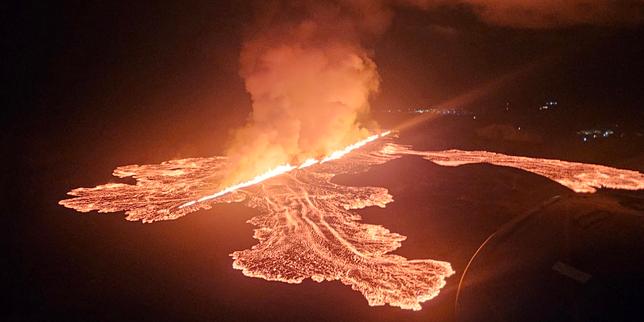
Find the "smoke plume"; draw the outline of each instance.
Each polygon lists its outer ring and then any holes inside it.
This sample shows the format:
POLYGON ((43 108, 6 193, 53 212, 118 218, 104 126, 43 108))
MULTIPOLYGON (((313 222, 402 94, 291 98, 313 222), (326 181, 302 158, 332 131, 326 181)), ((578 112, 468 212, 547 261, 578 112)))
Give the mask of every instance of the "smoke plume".
POLYGON ((246 126, 235 133, 234 140, 227 153, 235 167, 231 182, 242 180, 285 163, 297 164, 309 158, 319 158, 367 136, 369 132, 367 128, 375 126, 368 121, 369 97, 377 91, 379 86, 379 76, 371 54, 363 45, 369 38, 383 31, 389 21, 390 13, 380 2, 362 1, 320 2, 306 1, 294 3, 271 2, 260 9, 259 23, 243 45, 240 61, 241 69, 240 73, 252 100, 252 113, 246 126))
POLYGON ((573 0, 569 1, 541 0, 508 1, 500 0, 377 0, 281 1, 260 1, 256 22, 250 29, 242 48, 240 60, 240 72, 252 101, 252 112, 246 126, 236 131, 232 142, 226 152, 234 167, 226 184, 246 179, 285 163, 297 164, 309 158, 319 158, 365 137, 375 124, 368 120, 370 96, 377 92, 380 80, 371 52, 366 44, 386 30, 393 15, 392 6, 412 6, 430 11, 443 7, 459 7, 477 14, 483 22, 495 25, 524 28, 548 28, 587 24, 601 25, 612 24, 634 24, 642 21, 644 1, 573 0))

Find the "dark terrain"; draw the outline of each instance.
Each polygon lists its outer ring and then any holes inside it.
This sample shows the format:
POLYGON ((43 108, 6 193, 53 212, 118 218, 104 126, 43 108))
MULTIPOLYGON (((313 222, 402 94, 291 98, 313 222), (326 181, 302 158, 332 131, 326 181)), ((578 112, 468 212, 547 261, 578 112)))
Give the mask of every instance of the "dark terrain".
MULTIPOLYGON (((7 320, 189 320, 290 321, 294 320, 359 321, 452 321, 457 317, 466 320, 515 320, 566 320, 615 317, 626 320, 635 309, 636 293, 642 284, 644 223, 643 192, 600 191, 593 195, 579 195, 545 178, 519 170, 483 164, 445 168, 415 157, 404 157, 359 174, 338 176, 336 183, 387 187, 396 200, 384 209, 371 207, 360 211, 364 221, 381 225, 408 237, 396 253, 411 258, 429 258, 451 262, 456 271, 438 297, 425 303, 420 313, 388 307, 369 307, 361 295, 338 282, 319 284, 309 280, 298 286, 245 277, 231 266, 230 252, 253 246, 252 227, 244 222, 256 214, 253 210, 240 205, 223 205, 173 221, 149 224, 124 221, 122 214, 80 214, 56 204, 70 188, 115 181, 108 176, 113 168, 135 158, 137 163, 162 162, 144 149, 126 157, 112 154, 105 146, 106 158, 91 151, 104 150, 98 145, 90 147, 60 148, 45 145, 24 154, 8 177, 14 185, 9 193, 15 210, 8 222, 10 241, 8 280, 9 301, 4 315, 7 320), (551 269, 559 260, 593 276, 582 284, 551 269), (486 238, 501 228, 504 238, 491 240, 478 254, 467 272, 455 312, 456 290, 467 263, 486 238), (520 225, 506 223, 525 215, 520 225), (544 206, 554 196, 560 196, 544 206)), ((529 147, 498 141, 477 141, 469 129, 471 121, 439 119, 401 133, 400 142, 414 145, 418 149, 468 148, 483 149, 485 144, 498 146, 493 151, 530 155, 529 147)))

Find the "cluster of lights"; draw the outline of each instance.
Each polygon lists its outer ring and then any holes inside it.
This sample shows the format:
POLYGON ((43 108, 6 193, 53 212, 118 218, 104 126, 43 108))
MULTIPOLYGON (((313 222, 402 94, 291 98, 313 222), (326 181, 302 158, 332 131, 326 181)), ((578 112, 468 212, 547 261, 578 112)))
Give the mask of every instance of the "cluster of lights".
POLYGON ((539 107, 539 109, 540 111, 547 110, 551 109, 557 106, 558 104, 558 102, 556 101, 548 101, 543 105, 539 107))
POLYGON ((578 135, 582 136, 582 140, 586 143, 589 139, 606 138, 616 133, 613 130, 609 129, 592 129, 590 130, 582 130, 577 132, 578 135))
POLYGON ((429 108, 419 107, 417 108, 412 108, 404 110, 400 109, 388 109, 387 111, 388 113, 397 112, 404 112, 414 114, 419 114, 432 113, 442 115, 471 115, 472 113, 468 111, 460 109, 454 108, 429 108))

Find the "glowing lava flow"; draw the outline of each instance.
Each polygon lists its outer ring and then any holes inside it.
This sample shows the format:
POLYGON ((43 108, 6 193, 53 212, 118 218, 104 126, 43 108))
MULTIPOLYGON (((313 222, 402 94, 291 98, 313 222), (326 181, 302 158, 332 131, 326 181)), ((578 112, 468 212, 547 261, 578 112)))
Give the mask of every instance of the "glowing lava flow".
POLYGON ((475 163, 487 163, 501 166, 517 168, 543 176, 579 193, 594 193, 599 188, 606 188, 630 190, 639 190, 644 189, 644 174, 637 171, 612 168, 607 166, 566 161, 560 160, 514 156, 485 151, 470 151, 454 150, 419 152, 397 145, 390 153, 420 155, 425 159, 443 166, 457 166, 475 163))
POLYGON ((136 185, 112 183, 89 188, 78 188, 68 192, 73 198, 62 200, 60 204, 78 211, 125 212, 127 220, 149 222, 174 219, 218 203, 239 201, 261 213, 248 221, 256 227, 254 237, 259 242, 249 249, 232 252, 233 266, 247 276, 289 283, 299 283, 308 278, 318 282, 337 280, 362 293, 370 305, 382 305, 387 304, 405 309, 420 310, 420 303, 435 297, 444 285, 446 278, 454 274, 450 263, 428 259, 410 259, 390 253, 400 247, 405 237, 381 226, 362 222, 361 217, 351 210, 373 206, 384 207, 394 199, 386 189, 378 187, 348 187, 331 182, 335 175, 368 171, 373 166, 386 163, 405 155, 417 155, 441 165, 455 166, 468 163, 483 162, 518 168, 545 176, 579 192, 594 192, 597 187, 644 189, 644 175, 635 171, 564 161, 510 156, 482 151, 462 151, 456 150, 429 152, 414 151, 404 146, 393 144, 389 138, 377 139, 385 134, 372 136, 320 160, 310 159, 297 166, 286 165, 248 181, 211 194, 216 183, 226 178, 228 169, 227 159, 219 157, 172 160, 159 164, 122 166, 113 171, 115 176, 136 178, 136 185))
POLYGON ((178 207, 182 208, 196 204, 197 202, 201 202, 212 199, 220 197, 224 195, 242 188, 251 186, 259 183, 268 179, 288 172, 296 168, 289 164, 281 165, 263 174, 257 176, 252 179, 226 188, 214 194, 202 197, 196 200, 190 201, 178 207))
POLYGON ((234 191, 257 184, 271 178, 291 171, 295 169, 302 169, 318 163, 322 163, 338 159, 350 152, 363 146, 379 138, 389 135, 391 131, 386 131, 380 134, 375 134, 353 144, 348 146, 341 150, 335 151, 331 154, 320 161, 311 158, 304 161, 303 163, 296 167, 289 164, 280 165, 275 168, 244 182, 228 187, 216 193, 202 197, 196 200, 191 201, 179 206, 179 208, 182 208, 193 205, 197 203, 217 198, 234 191))
POLYGON ((62 205, 84 212, 95 210, 102 212, 126 211, 128 220, 152 221, 175 219, 189 213, 223 202, 241 202, 260 211, 259 215, 248 221, 256 227, 254 236, 260 242, 250 249, 233 252, 233 267, 242 270, 244 275, 275 281, 299 283, 308 278, 318 282, 338 280, 363 294, 370 305, 389 305, 416 310, 421 309, 420 303, 436 296, 445 284, 445 279, 454 274, 450 263, 428 259, 409 260, 402 256, 387 254, 398 248, 406 237, 392 232, 381 226, 363 223, 352 210, 372 206, 383 207, 394 200, 384 187, 349 187, 335 184, 330 181, 337 174, 366 171, 372 166, 385 163, 401 156, 383 153, 387 140, 375 140, 385 134, 372 136, 318 162, 306 161, 297 170, 290 166, 282 175, 273 176, 273 172, 259 179, 256 185, 247 189, 231 189, 216 197, 197 202, 211 186, 211 182, 226 177, 226 158, 200 158, 168 161, 158 165, 135 165, 116 168, 113 174, 119 177, 133 176, 137 181, 135 185, 113 183, 90 188, 76 188, 69 193, 73 198, 60 201, 62 205))

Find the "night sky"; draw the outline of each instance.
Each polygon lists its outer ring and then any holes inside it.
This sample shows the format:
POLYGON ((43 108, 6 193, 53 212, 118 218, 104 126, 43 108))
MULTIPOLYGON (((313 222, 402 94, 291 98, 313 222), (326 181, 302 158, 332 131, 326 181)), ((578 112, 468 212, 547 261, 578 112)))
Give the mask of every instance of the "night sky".
MULTIPOLYGON (((252 5, 236 2, 216 4, 205 2, 119 4, 115 3, 72 3, 63 4, 16 4, 3 23, 7 73, 11 102, 9 112, 19 122, 9 122, 18 129, 23 124, 53 131, 62 124, 76 124, 98 119, 121 132, 149 131, 152 137, 170 129, 183 138, 174 143, 173 150, 184 141, 199 142, 205 148, 214 148, 202 138, 226 134, 216 122, 230 118, 225 124, 240 125, 250 110, 250 103, 238 73, 238 58, 244 33, 252 23, 252 5), (135 119, 146 123, 145 128, 135 119)), ((496 26, 485 23, 465 7, 449 7, 426 11, 409 8, 398 9, 389 29, 370 43, 382 79, 381 90, 372 100, 372 109, 435 105, 447 101, 530 64, 537 65, 523 76, 481 96, 492 104, 511 100, 532 107, 546 99, 556 98, 578 114, 602 115, 617 120, 630 120, 641 116, 644 44, 642 26, 579 26, 537 29, 496 26)), ((472 102, 468 108, 486 108, 472 102)))

